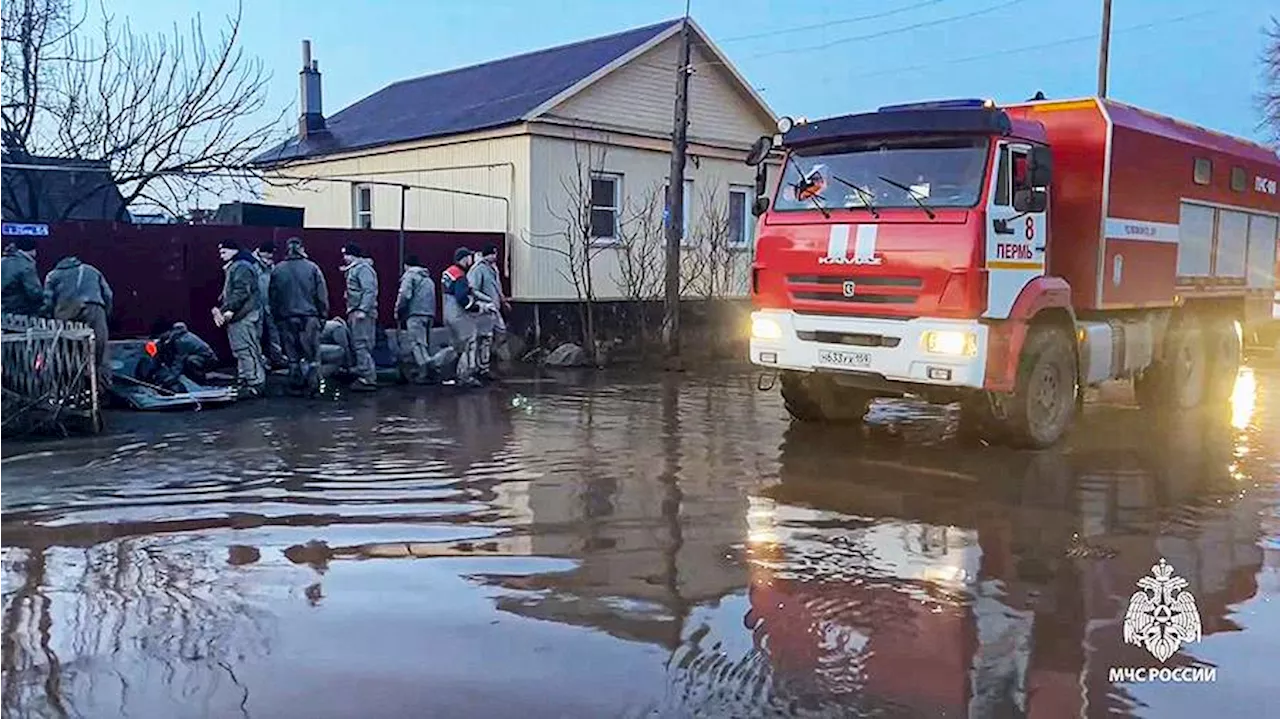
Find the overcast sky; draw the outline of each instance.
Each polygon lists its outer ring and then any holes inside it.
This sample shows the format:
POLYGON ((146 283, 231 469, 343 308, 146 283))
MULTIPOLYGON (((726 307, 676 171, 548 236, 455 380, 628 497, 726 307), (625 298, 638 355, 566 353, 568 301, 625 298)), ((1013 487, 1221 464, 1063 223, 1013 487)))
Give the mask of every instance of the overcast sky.
MULTIPOLYGON (((992 97, 999 101, 1019 101, 1042 89, 1051 98, 1094 94, 1102 0, 820 0, 788 2, 776 0, 692 0, 692 15, 778 113, 819 117, 868 109, 887 103, 950 97, 992 97)), ((325 111, 328 115, 394 81, 610 33, 683 15, 684 0, 263 0, 245 3, 243 34, 246 51, 260 56, 274 75, 271 104, 296 118, 300 39, 311 38, 323 74, 325 111)), ((1261 139, 1255 99, 1260 83, 1261 31, 1271 13, 1280 14, 1276 0, 1114 0, 1110 90, 1111 97, 1223 131, 1261 139)), ((232 0, 111 0, 109 9, 141 31, 163 31, 199 12, 209 26, 235 8, 232 0)))

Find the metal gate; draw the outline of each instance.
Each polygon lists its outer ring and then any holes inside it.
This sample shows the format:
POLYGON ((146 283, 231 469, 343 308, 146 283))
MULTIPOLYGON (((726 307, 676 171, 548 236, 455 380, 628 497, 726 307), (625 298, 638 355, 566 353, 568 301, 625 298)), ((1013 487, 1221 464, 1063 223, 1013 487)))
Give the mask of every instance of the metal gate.
POLYGON ((102 428, 95 357, 96 341, 93 330, 83 323, 5 314, 0 319, 2 331, 0 383, 3 387, 2 429, 6 435, 53 431, 64 435, 73 432, 97 433, 102 428))

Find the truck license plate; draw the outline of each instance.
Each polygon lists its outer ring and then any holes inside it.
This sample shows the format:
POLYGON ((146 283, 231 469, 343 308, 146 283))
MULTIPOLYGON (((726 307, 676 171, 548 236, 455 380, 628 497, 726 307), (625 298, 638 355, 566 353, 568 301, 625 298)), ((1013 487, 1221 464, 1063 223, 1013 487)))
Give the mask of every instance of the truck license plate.
POLYGON ((871 353, 829 350, 819 350, 819 362, 824 365, 849 368, 862 368, 869 367, 871 363, 871 353))

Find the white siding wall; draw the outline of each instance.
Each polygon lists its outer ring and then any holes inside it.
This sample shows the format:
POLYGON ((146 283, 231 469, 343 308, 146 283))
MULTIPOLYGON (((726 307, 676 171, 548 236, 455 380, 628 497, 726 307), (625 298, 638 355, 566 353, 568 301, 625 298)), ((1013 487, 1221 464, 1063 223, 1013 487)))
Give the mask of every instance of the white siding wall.
MULTIPOLYGON (((529 141, 527 134, 391 151, 379 150, 377 154, 330 160, 292 167, 282 172, 290 176, 364 179, 372 181, 447 188, 510 198, 510 219, 506 205, 499 200, 418 189, 409 189, 405 209, 405 229, 511 232, 528 224, 527 204, 529 141)), ((299 185, 276 187, 268 183, 264 193, 267 202, 304 207, 307 227, 354 228, 353 186, 346 182, 314 181, 299 185)), ((400 219, 400 188, 375 185, 373 189, 373 229, 398 229, 400 219)))
MULTIPOLYGON (((673 128, 675 69, 678 58, 679 36, 662 43, 590 86, 582 93, 549 112, 550 117, 584 121, 611 127, 636 129, 669 137, 673 128)), ((690 141, 745 148, 769 128, 770 122, 746 97, 735 89, 731 75, 716 65, 712 55, 695 46, 691 59, 697 71, 691 76, 689 92, 690 141)))
MULTIPOLYGON (((529 233, 513 241, 513 266, 519 289, 518 299, 577 300, 573 284, 563 276, 567 261, 560 254, 534 245, 565 247, 567 243, 562 224, 555 214, 563 214, 571 199, 560 183, 560 178, 573 176, 576 171, 574 140, 535 136, 532 141, 531 175, 533 179, 529 233)), ((670 167, 670 155, 665 152, 610 146, 596 169, 621 176, 624 204, 635 205, 650 188, 664 186, 670 167)), ((691 224, 696 225, 704 210, 704 193, 714 187, 720 203, 726 203, 730 185, 748 187, 754 183, 754 169, 739 161, 701 157, 697 165, 690 161, 686 169, 686 179, 693 180, 693 203, 690 209, 691 224)), ((619 250, 611 248, 600 251, 592 266, 596 298, 604 300, 625 299, 627 295, 619 280, 619 250)), ((732 294, 739 296, 746 294, 753 247, 748 247, 734 254, 729 266, 734 279, 732 294)), ((579 157, 586 157, 584 145, 579 144, 579 157)))

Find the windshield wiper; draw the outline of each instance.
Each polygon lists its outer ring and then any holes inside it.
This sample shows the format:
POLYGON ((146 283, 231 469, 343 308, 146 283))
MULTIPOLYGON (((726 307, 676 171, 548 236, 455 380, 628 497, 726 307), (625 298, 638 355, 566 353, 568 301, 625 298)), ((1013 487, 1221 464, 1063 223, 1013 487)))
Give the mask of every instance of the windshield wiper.
POLYGON ((935 212, 919 198, 916 191, 910 187, 884 176, 878 176, 879 179, 897 188, 904 190, 919 207, 926 212, 930 220, 937 218, 935 212))
POLYGON ((862 199, 864 205, 871 213, 875 218, 879 219, 879 213, 872 201, 875 196, 872 192, 856 184, 842 178, 836 175, 832 174, 833 179, 850 188, 857 192, 862 199))
MULTIPOLYGON (((810 196, 809 199, 815 208, 819 210, 825 219, 830 219, 830 211, 817 200, 822 196, 816 194, 810 196)), ((792 186, 795 190, 798 198, 800 195, 804 186, 798 183, 792 183, 792 186)))

